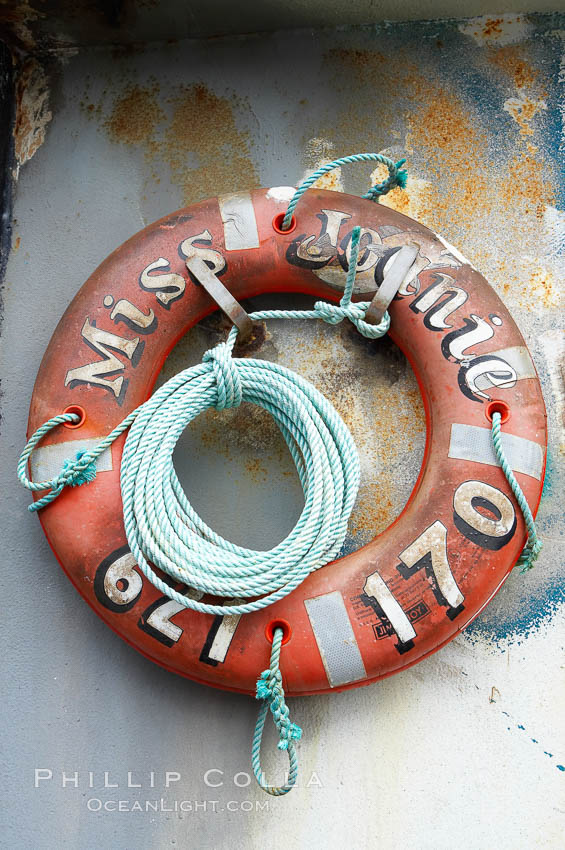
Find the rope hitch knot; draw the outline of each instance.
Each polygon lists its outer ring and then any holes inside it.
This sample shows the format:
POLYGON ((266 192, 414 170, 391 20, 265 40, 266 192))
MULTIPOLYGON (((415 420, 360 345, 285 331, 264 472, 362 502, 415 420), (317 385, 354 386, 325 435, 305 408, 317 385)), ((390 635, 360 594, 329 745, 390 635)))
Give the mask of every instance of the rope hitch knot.
POLYGON ((58 480, 68 486, 76 487, 91 482, 95 479, 97 471, 96 466, 96 461, 89 461, 87 465, 78 463, 86 453, 85 451, 77 451, 75 460, 68 459, 63 462, 61 473, 58 477, 58 480))
POLYGON ((378 339, 388 332, 390 325, 390 318, 387 311, 384 316, 382 321, 377 325, 370 324, 364 320, 365 314, 370 302, 359 302, 343 305, 343 298, 342 302, 338 305, 328 302, 319 301, 314 304, 314 309, 317 313, 320 319, 329 324, 336 325, 345 319, 349 320, 364 337, 371 339, 378 339))
POLYGON ((231 348, 225 343, 221 343, 203 354, 202 362, 211 364, 214 373, 217 390, 217 400, 214 406, 218 410, 239 407, 242 401, 242 386, 237 363, 231 356, 231 348))

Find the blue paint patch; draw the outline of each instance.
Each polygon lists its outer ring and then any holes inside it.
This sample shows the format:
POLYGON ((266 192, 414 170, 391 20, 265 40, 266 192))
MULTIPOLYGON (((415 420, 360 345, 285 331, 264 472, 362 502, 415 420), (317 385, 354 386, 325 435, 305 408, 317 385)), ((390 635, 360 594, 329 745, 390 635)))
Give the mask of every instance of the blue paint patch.
MULTIPOLYGON (((544 754, 550 758, 554 757, 553 753, 543 750, 544 754)), ((525 725, 517 723, 516 726, 519 729, 525 731, 525 725)), ((556 766, 560 771, 565 771, 565 766, 558 764, 556 766)), ((530 741, 535 744, 538 744, 538 740, 530 737, 530 741)), ((509 713, 505 711, 500 712, 507 717, 512 717, 509 713)), ((511 731, 512 727, 508 726, 506 731, 511 731)))
MULTIPOLYGON (((558 575, 549 577, 539 585, 534 585, 517 570, 490 605, 465 629, 465 634, 475 641, 488 639, 498 643, 509 639, 519 644, 542 625, 554 616, 559 605, 565 603, 565 584, 562 577, 558 575), (520 580, 523 584, 513 605, 509 606, 506 598, 509 594, 510 586, 520 580)), ((516 585, 511 590, 516 598, 516 585)), ((501 646, 501 651, 505 648, 501 646)))

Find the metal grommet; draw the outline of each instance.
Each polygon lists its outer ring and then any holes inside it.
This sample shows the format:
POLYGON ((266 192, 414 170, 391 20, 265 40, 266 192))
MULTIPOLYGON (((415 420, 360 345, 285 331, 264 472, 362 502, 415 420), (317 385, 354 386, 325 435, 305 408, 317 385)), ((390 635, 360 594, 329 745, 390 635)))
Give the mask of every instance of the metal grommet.
POLYGON ((65 428, 74 429, 80 428, 86 420, 86 412, 82 406, 78 405, 69 405, 63 412, 63 414, 74 414, 79 416, 80 418, 78 422, 70 423, 63 423, 65 428))
POLYGON ((506 402, 499 400, 493 400, 487 404, 485 411, 485 415, 488 421, 492 423, 494 413, 499 413, 501 416, 501 423, 507 422, 510 416, 510 410, 509 406, 506 402))
POLYGON ((282 646, 283 645, 287 644, 292 635, 291 625, 285 619, 277 619, 268 623, 265 629, 265 636, 268 642, 272 644, 273 642, 275 629, 279 628, 283 630, 282 646))
POLYGON ((296 219, 294 215, 291 216, 291 220, 290 225, 286 230, 282 229, 282 224, 287 213, 281 212, 276 215, 273 219, 272 224, 274 230, 278 233, 282 235, 288 234, 295 230, 297 225, 296 219))

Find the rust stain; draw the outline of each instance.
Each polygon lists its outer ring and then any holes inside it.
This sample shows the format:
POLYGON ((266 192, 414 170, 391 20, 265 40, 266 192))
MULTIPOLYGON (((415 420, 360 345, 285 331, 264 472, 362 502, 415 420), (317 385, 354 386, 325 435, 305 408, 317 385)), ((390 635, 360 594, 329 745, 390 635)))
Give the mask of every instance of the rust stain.
MULTIPOLYGON (((112 141, 132 145, 148 145, 155 137, 157 127, 165 116, 158 102, 158 87, 156 84, 150 87, 131 86, 115 102, 111 113, 105 123, 109 137, 112 141)), ((96 113, 98 109, 92 102, 85 107, 89 113, 96 113)))
POLYGON ((36 39, 29 25, 31 23, 45 17, 44 13, 38 11, 30 6, 28 0, 19 0, 19 2, 5 2, 1 5, 0 12, 0 22, 5 30, 10 33, 18 45, 24 49, 30 51, 36 47, 36 39))
POLYGON ((195 84, 184 88, 171 99, 172 117, 159 152, 170 165, 174 179, 180 183, 186 203, 223 193, 258 186, 258 176, 250 154, 250 135, 237 127, 233 107, 245 108, 245 102, 220 97, 202 84, 195 84))
POLYGON ((539 72, 527 60, 525 51, 522 47, 515 45, 508 45, 503 47, 498 47, 488 52, 487 58, 490 63, 504 72, 507 76, 513 80, 515 86, 519 89, 532 87, 539 78, 539 72))
POLYGON ((484 208, 485 200, 489 193, 488 171, 492 164, 487 158, 487 137, 460 100, 453 94, 418 77, 408 79, 413 98, 421 104, 408 114, 406 144, 407 150, 423 157, 426 163, 426 176, 430 183, 420 200, 420 215, 423 222, 442 232, 449 232, 452 228, 453 215, 456 210, 459 225, 471 223, 484 208))
POLYGON ((14 149, 16 161, 16 171, 35 154, 45 140, 46 128, 52 117, 52 113, 49 109, 49 92, 48 83, 42 66, 36 59, 29 59, 24 64, 19 72, 16 84, 16 118, 14 128, 14 149))
POLYGON ((501 18, 488 18, 484 22, 482 27, 481 34, 483 38, 494 38, 498 37, 502 34, 503 30, 502 26, 505 20, 501 18))
MULTIPOLYGON (((531 250, 532 235, 537 231, 548 206, 555 202, 551 171, 543 154, 534 143, 540 113, 545 109, 543 75, 526 61, 521 47, 488 47, 488 59, 516 85, 517 98, 506 101, 506 106, 517 122, 518 131, 513 149, 504 160, 491 146, 491 134, 465 99, 435 80, 404 52, 385 63, 382 56, 351 51, 331 51, 328 55, 337 81, 348 88, 354 83, 362 93, 378 88, 379 126, 392 120, 391 104, 398 106, 399 91, 405 104, 405 149, 408 159, 409 182, 405 191, 397 189, 382 199, 383 203, 417 219, 461 246, 463 250, 511 303, 526 308, 534 304, 551 306, 555 305, 556 270, 531 250), (503 253, 496 249, 502 234, 509 249, 503 253)), ((349 140, 352 114, 348 114, 343 128, 339 125, 329 138, 339 139, 338 152, 349 140)), ((371 100, 360 98, 370 119, 360 116, 361 140, 368 120, 376 125, 371 100)), ((494 36, 499 19, 488 19, 483 25, 494 36)), ((372 176, 380 180, 384 171, 376 170, 372 176)))
MULTIPOLYGON (((117 99, 104 125, 112 141, 141 147, 148 159, 164 161, 170 166, 173 181, 180 184, 186 204, 222 193, 251 188, 258 185, 258 176, 250 152, 250 138, 248 132, 237 127, 236 110, 244 114, 249 112, 248 104, 243 99, 220 97, 201 83, 182 87, 165 101, 159 100, 159 87, 155 84, 147 87, 133 86, 117 99)), ((85 101, 84 110, 95 117, 100 115, 101 105, 85 101)))
POLYGON ((532 136, 534 132, 531 122, 540 112, 547 109, 547 104, 542 100, 534 100, 530 98, 525 94, 521 92, 517 97, 508 99, 504 105, 504 109, 509 113, 519 126, 521 136, 532 136))
POLYGON ((267 481, 269 476, 269 469, 263 464, 262 464, 259 458, 254 458, 246 460, 245 467, 246 471, 253 481, 257 482, 262 481, 267 481))
POLYGON ((505 44, 511 44, 525 39, 531 31, 531 27, 527 19, 520 15, 505 14, 498 16, 484 16, 463 21, 459 26, 460 32, 470 36, 480 45, 493 46, 501 46, 505 44))

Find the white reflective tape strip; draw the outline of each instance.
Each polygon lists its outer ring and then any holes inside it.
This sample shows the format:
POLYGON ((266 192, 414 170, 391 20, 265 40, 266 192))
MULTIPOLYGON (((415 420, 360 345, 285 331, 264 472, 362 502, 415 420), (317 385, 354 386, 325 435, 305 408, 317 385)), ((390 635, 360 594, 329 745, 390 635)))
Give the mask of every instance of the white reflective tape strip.
POLYGON ((330 686, 335 687, 366 678, 367 674, 344 603, 343 598, 339 590, 320 596, 305 600, 306 608, 330 686))
POLYGON ((499 357, 506 361, 515 371, 518 379, 532 378, 536 378, 536 370, 528 349, 524 346, 515 346, 488 352, 490 357, 499 357))
POLYGON ((259 240, 255 212, 250 193, 245 192, 221 196, 218 199, 222 221, 224 226, 225 249, 229 251, 255 248, 259 248, 259 240))
MULTIPOLYGON (((50 445, 38 447, 34 452, 30 461, 32 481, 45 481, 54 479, 61 471, 64 461, 68 459, 75 460, 77 452, 90 450, 95 448, 104 437, 90 439, 76 440, 50 445)), ((97 458, 96 465, 97 472, 112 471, 112 463, 111 446, 97 458)))
MULTIPOLYGON (((496 466, 500 466, 495 455, 492 439, 491 429, 470 425, 454 423, 451 429, 451 436, 448 457, 496 466)), ((501 437, 502 448, 511 467, 514 471, 519 472, 540 480, 542 474, 544 459, 544 452, 541 445, 525 438, 502 432, 501 437)))

